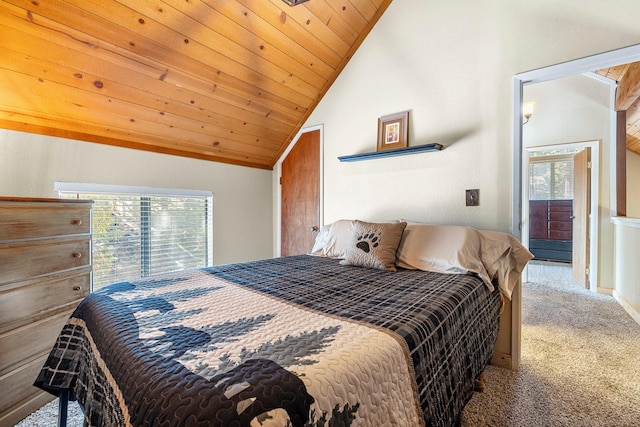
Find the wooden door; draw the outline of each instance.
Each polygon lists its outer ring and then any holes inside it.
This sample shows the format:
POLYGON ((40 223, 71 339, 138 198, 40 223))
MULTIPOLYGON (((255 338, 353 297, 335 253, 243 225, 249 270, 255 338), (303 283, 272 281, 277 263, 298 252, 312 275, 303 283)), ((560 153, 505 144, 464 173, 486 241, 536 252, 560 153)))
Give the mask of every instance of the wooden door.
POLYGON ((281 187, 281 256, 309 253, 313 246, 319 226, 320 184, 320 131, 316 130, 302 134, 282 164, 281 187))
POLYGON ((589 232, 590 222, 590 163, 591 159, 590 152, 590 148, 586 148, 574 156, 574 195, 573 218, 573 244, 572 248, 573 280, 589 289, 589 281, 587 271, 589 267, 589 262, 590 236, 589 232))

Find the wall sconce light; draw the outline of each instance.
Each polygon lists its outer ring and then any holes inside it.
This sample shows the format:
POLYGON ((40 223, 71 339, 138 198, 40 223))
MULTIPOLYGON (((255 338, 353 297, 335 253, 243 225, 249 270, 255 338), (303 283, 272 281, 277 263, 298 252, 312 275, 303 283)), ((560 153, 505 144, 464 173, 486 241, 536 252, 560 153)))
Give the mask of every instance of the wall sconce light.
POLYGON ((290 6, 295 6, 310 0, 283 0, 284 2, 290 6))
POLYGON ((535 102, 528 102, 523 105, 523 116, 524 118, 523 125, 527 123, 532 115, 533 115, 535 102))

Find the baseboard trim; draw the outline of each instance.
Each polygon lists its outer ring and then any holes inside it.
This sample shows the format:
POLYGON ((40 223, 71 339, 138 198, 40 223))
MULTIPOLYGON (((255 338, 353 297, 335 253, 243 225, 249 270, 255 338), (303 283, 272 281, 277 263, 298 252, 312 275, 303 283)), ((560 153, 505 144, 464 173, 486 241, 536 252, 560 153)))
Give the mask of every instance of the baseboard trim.
POLYGON ((597 293, 602 294, 608 295, 612 295, 614 291, 612 288, 598 287, 597 288, 597 293))
POLYGON ((612 294, 614 298, 624 309, 640 326, 640 312, 634 309, 634 307, 618 292, 614 289, 612 294))

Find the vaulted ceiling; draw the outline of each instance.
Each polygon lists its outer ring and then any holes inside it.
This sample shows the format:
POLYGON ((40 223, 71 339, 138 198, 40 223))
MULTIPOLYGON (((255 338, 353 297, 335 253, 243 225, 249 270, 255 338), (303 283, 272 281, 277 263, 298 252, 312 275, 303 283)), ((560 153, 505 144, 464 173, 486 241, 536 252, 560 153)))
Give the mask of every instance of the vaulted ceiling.
POLYGON ((616 92, 616 111, 626 111, 626 141, 627 149, 636 153, 640 154, 640 62, 635 62, 596 71, 596 73, 617 81, 618 85, 616 92))
POLYGON ((292 8, 280 0, 1 0, 0 6, 0 127, 10 129, 267 169, 271 169, 392 0, 311 0, 292 8))

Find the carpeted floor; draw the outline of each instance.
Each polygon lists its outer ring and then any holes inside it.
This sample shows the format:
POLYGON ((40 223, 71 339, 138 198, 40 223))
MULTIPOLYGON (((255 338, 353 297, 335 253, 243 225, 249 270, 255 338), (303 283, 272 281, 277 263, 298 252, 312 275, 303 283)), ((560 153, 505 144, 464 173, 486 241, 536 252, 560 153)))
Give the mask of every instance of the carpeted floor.
MULTIPOLYGON (((520 371, 516 372, 491 366, 486 369, 487 387, 483 393, 476 393, 465 409, 462 421, 462 427, 502 427, 590 426, 625 427, 640 426, 640 326, 609 296, 594 294, 572 282, 566 266, 560 265, 531 263, 529 281, 523 288, 522 362, 520 371)), ((18 427, 55 426, 57 421, 57 400, 20 422, 18 427)), ((69 427, 82 427, 82 415, 77 404, 70 404, 69 427)))
POLYGON ((462 423, 463 427, 501 426, 592 426, 623 427, 640 426, 640 327, 612 297, 591 293, 571 281, 569 271, 562 265, 541 266, 531 265, 529 280, 537 280, 524 284, 523 291, 522 361, 520 371, 514 372, 491 366, 487 369, 487 387, 483 393, 476 393, 465 409, 462 423), (558 270, 537 275, 535 269, 544 267, 558 270))
MULTIPOLYGON (((54 427, 58 425, 58 399, 55 400, 44 406, 37 411, 33 413, 16 425, 16 427, 54 427)), ((71 402, 68 407, 68 416, 67 427, 83 427, 83 414, 81 408, 76 402, 71 402)))

